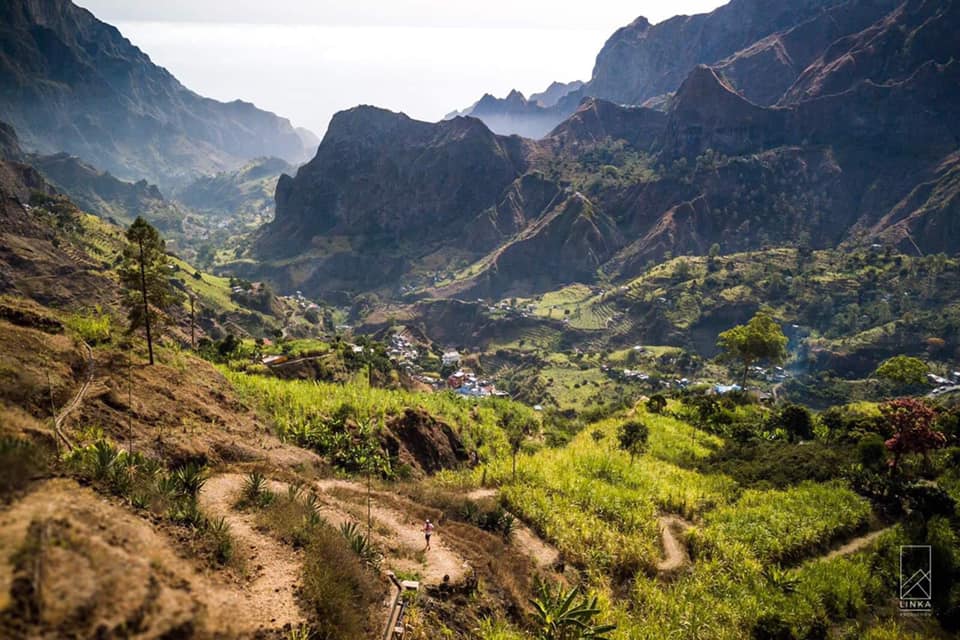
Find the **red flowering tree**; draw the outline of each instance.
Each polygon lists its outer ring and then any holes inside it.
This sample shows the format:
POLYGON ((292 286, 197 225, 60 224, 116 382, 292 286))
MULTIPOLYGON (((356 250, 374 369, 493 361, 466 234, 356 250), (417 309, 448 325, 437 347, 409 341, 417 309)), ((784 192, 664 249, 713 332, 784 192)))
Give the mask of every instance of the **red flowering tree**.
POLYGON ((884 403, 879 407, 883 418, 892 430, 894 435, 884 443, 893 456, 890 462, 891 474, 896 473, 903 456, 912 453, 921 454, 926 459, 930 451, 946 446, 946 438, 944 434, 934 429, 933 424, 936 417, 935 410, 922 401, 912 398, 902 398, 884 403))

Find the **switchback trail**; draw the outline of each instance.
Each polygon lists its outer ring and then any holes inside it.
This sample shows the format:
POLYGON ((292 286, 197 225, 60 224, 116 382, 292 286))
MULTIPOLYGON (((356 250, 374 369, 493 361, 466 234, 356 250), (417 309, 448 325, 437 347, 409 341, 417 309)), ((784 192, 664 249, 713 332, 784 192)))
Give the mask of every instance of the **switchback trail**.
MULTIPOLYGON (((528 526, 520 519, 515 516, 515 525, 510 542, 512 546, 518 549, 525 555, 531 558, 538 567, 542 569, 555 566, 560 558, 560 553, 556 548, 542 539, 528 526)), ((488 498, 496 498, 498 491, 492 488, 479 488, 468 493, 467 498, 475 501, 488 498)))
POLYGON ((64 421, 81 403, 93 380, 94 368, 94 358, 92 349, 87 342, 80 340, 87 354, 86 369, 83 382, 76 393, 54 418, 54 431, 56 436, 66 445, 68 449, 72 449, 73 445, 70 439, 64 433, 62 427, 64 421))
POLYGON ((894 527, 888 527, 876 530, 855 538, 824 555, 813 560, 829 560, 835 558, 852 554, 866 547, 882 535, 890 531, 894 527))
POLYGON ((662 573, 667 573, 677 570, 687 562, 687 552, 676 536, 676 530, 682 532, 691 527, 690 523, 676 515, 668 515, 658 518, 664 557, 657 565, 657 570, 662 573))
POLYGON ((249 576, 247 583, 243 585, 243 597, 239 607, 230 607, 242 609, 245 617, 261 620, 265 629, 279 628, 289 623, 295 626, 305 621, 296 600, 296 588, 300 581, 301 560, 298 554, 287 546, 256 528, 254 516, 236 511, 233 506, 240 496, 245 479, 241 474, 221 474, 209 478, 202 488, 199 499, 204 513, 212 518, 223 518, 228 524, 236 545, 236 551, 246 559, 249 576))
MULTIPOLYGON (((425 542, 422 530, 423 522, 404 515, 378 501, 378 492, 372 492, 371 512, 374 538, 379 538, 379 542, 387 547, 387 559, 398 565, 410 564, 410 568, 420 573, 423 581, 428 584, 439 584, 446 578, 453 583, 463 581, 470 567, 464 558, 444 544, 442 526, 438 526, 431 544, 431 550, 424 552, 425 542), (422 553, 422 562, 418 561, 422 553)), ((344 522, 356 522, 365 527, 366 509, 366 488, 362 483, 333 479, 315 481, 314 486, 321 492, 319 497, 324 506, 319 512, 337 528, 344 522), (357 500, 345 500, 333 494, 335 490, 351 492, 357 500)))

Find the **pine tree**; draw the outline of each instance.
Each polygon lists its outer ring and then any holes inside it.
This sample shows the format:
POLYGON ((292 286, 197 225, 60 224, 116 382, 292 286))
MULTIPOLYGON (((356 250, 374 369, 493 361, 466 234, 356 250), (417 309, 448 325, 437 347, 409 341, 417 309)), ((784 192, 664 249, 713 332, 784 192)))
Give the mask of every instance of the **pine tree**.
POLYGON ((165 251, 165 243, 157 230, 139 216, 128 230, 126 236, 129 243, 125 249, 119 275, 124 291, 124 302, 128 309, 129 329, 131 333, 141 328, 145 329, 149 355, 149 364, 154 365, 153 340, 160 331, 165 310, 178 301, 179 296, 170 283, 170 263, 165 251))

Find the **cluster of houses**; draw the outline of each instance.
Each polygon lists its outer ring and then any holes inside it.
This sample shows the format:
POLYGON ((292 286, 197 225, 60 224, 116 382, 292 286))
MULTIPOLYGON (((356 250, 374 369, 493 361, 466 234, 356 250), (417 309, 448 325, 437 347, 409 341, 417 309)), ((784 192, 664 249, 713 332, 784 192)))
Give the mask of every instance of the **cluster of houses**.
POLYGON ((317 304, 309 300, 298 289, 294 294, 285 296, 278 296, 280 300, 291 303, 304 312, 309 310, 320 311, 321 307, 317 304))
POLYGON ((480 378, 468 370, 459 369, 446 378, 446 387, 462 396, 469 397, 504 397, 508 395, 507 393, 496 389, 495 385, 492 381, 480 378))
MULTIPOLYGON (((495 304, 487 306, 487 311, 492 314, 497 314, 504 315, 508 317, 516 317, 529 318, 535 313, 536 309, 535 305, 531 304, 516 304, 509 300, 502 300, 495 304)), ((478 302, 482 303, 483 299, 478 299, 478 302)))
POLYGON ((420 368, 417 363, 420 356, 420 352, 416 344, 410 340, 401 333, 396 333, 391 336, 387 351, 388 357, 400 368, 408 374, 414 375, 420 373, 420 368))
POLYGON ((946 377, 936 375, 932 373, 927 374, 928 381, 937 387, 931 393, 931 395, 938 395, 952 391, 960 390, 960 371, 953 371, 946 377))
POLYGON ((769 382, 780 382, 785 380, 791 375, 782 367, 776 366, 769 370, 759 366, 754 365, 749 368, 749 371, 752 377, 759 379, 763 379, 769 382))
POLYGON ((506 396, 507 394, 498 390, 492 381, 480 378, 468 369, 461 367, 462 356, 457 350, 447 349, 441 356, 441 362, 444 370, 457 369, 445 379, 445 387, 463 396, 474 397, 506 396))

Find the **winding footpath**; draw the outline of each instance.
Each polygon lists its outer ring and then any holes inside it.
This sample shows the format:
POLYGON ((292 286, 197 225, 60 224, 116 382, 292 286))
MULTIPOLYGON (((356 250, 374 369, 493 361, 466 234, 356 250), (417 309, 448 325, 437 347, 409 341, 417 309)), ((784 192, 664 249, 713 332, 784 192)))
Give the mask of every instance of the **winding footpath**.
MULTIPOLYGON (((442 527, 438 527, 430 551, 424 551, 425 545, 422 529, 422 523, 378 502, 378 492, 372 492, 371 515, 373 523, 373 536, 388 552, 388 559, 399 568, 412 570, 420 573, 422 582, 429 584, 439 584, 446 581, 453 583, 461 582, 468 573, 469 565, 463 557, 444 544, 442 527), (416 560, 422 552, 423 562, 416 560)), ((319 490, 321 503, 320 514, 336 527, 347 522, 355 522, 365 528, 366 500, 366 488, 362 483, 333 479, 315 481, 313 486, 319 490), (356 495, 357 501, 342 499, 332 494, 334 490, 347 491, 356 495), (362 512, 363 519, 356 516, 362 512)))
POLYGON ((866 547, 882 535, 892 530, 893 526, 876 530, 852 539, 841 546, 833 550, 822 556, 815 558, 814 561, 822 561, 853 554, 861 550, 866 547))
POLYGON ((306 621, 296 600, 296 588, 300 581, 301 561, 299 554, 283 543, 257 529, 254 515, 236 511, 233 506, 239 498, 245 481, 245 475, 227 473, 213 476, 206 481, 199 495, 200 506, 210 518, 223 518, 228 524, 236 546, 235 552, 244 556, 250 576, 242 587, 242 595, 238 602, 234 594, 224 593, 223 602, 213 604, 212 609, 230 613, 222 616, 225 629, 248 628, 247 620, 259 620, 265 629, 274 629, 289 624, 296 626, 306 621))
POLYGON ((661 540, 664 557, 656 566, 659 573, 670 573, 684 566, 688 561, 686 549, 676 536, 676 531, 683 532, 692 527, 691 523, 676 515, 668 515, 658 518, 661 535, 661 540))
POLYGON ((84 380, 79 389, 67 404, 54 418, 54 430, 55 434, 66 446, 69 450, 73 448, 73 444, 63 431, 63 424, 65 420, 82 402, 93 380, 94 372, 94 358, 93 351, 89 344, 81 339, 80 341, 84 348, 87 354, 86 369, 84 380))
MULTIPOLYGON (((517 548, 525 555, 531 558, 536 566, 541 569, 546 569, 557 565, 561 557, 558 549, 542 539, 528 526, 519 518, 512 514, 515 519, 514 528, 510 540, 511 546, 517 548)), ((496 498, 498 493, 495 488, 479 488, 468 493, 466 497, 475 501, 496 498)))

